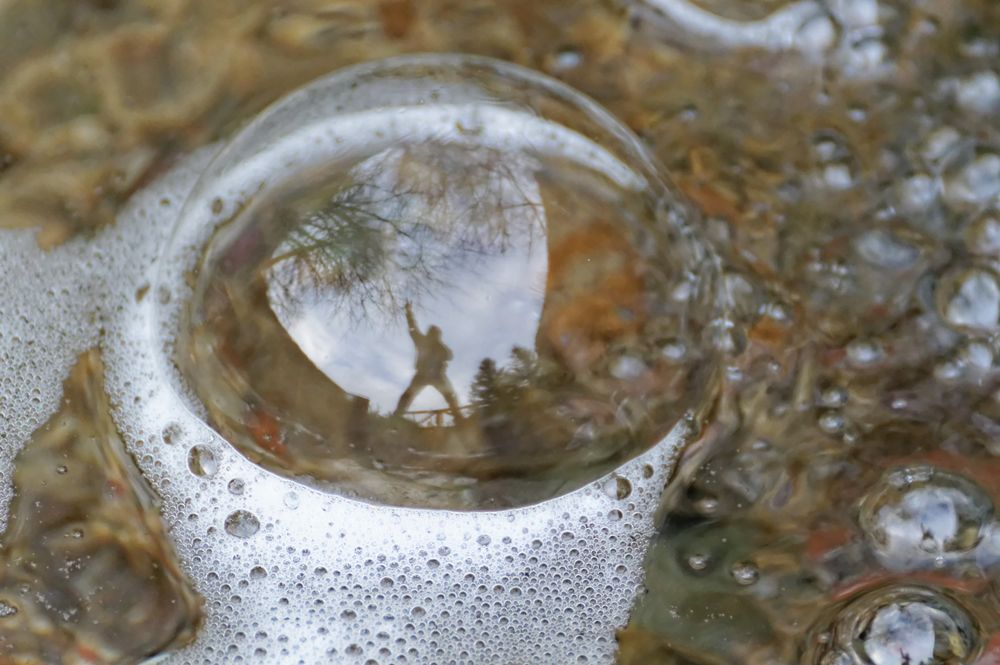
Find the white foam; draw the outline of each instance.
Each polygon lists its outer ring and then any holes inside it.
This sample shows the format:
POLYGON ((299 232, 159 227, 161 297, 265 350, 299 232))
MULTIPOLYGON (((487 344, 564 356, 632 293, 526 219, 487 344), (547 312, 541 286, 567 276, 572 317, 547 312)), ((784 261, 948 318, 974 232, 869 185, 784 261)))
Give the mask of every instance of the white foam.
POLYGON ((134 198, 115 225, 90 240, 80 239, 47 253, 38 249, 30 232, 0 232, 0 260, 6 268, 0 279, 0 414, 4 424, 0 439, 1 499, 9 501, 12 460, 31 433, 58 409, 61 385, 78 354, 102 340, 114 416, 144 475, 161 495, 164 520, 185 569, 206 599, 207 621, 194 645, 165 659, 170 662, 232 662, 238 658, 271 662, 445 662, 573 662, 581 655, 593 662, 611 662, 615 630, 623 625, 641 581, 642 554, 653 531, 652 514, 680 437, 680 431, 618 471, 634 488, 625 501, 602 491, 607 478, 542 505, 502 512, 454 513, 373 506, 312 490, 259 469, 217 436, 175 391, 165 350, 151 333, 158 295, 152 291, 137 303, 136 292, 154 282, 157 256, 168 242, 183 202, 214 150, 208 148, 192 156, 134 198), (260 531, 245 540, 225 533, 224 519, 236 510, 250 510, 260 522, 260 531), (209 478, 193 475, 187 463, 193 445, 210 445, 218 460, 218 471, 209 478), (241 496, 226 490, 235 477, 246 483, 241 496))
POLYGON ((456 512, 375 506, 322 492, 262 470, 237 452, 204 422, 198 402, 186 394, 171 359, 171 339, 189 290, 184 279, 213 228, 267 182, 276 162, 298 170, 312 160, 325 160, 360 137, 372 138, 376 126, 386 144, 416 131, 457 142, 473 127, 476 144, 542 146, 547 154, 582 155, 625 186, 644 187, 641 177, 591 141, 544 120, 504 109, 441 105, 412 111, 396 133, 386 130, 386 118, 343 116, 338 121, 311 124, 224 175, 212 190, 191 191, 218 148, 200 150, 134 197, 115 225, 90 240, 78 239, 47 254, 38 250, 29 232, 0 232, 0 291, 5 295, 0 305, 0 500, 9 501, 12 458, 35 429, 58 408, 62 381, 79 353, 101 341, 115 420, 140 469, 162 498, 162 515, 184 568, 206 600, 207 620, 194 645, 165 659, 177 663, 276 662, 397 663, 612 662, 616 630, 624 625, 641 582, 643 553, 654 531, 653 514, 684 432, 680 425, 659 444, 611 474, 571 493, 534 506, 499 512, 456 512), (225 518, 238 510, 250 511, 261 525, 255 534, 238 538, 226 533, 225 518), (210 447, 219 468, 210 476, 191 473, 189 450, 197 445, 210 447), (610 482, 632 488, 625 498, 603 489, 610 482), (236 479, 246 486, 240 494, 229 490, 236 479))

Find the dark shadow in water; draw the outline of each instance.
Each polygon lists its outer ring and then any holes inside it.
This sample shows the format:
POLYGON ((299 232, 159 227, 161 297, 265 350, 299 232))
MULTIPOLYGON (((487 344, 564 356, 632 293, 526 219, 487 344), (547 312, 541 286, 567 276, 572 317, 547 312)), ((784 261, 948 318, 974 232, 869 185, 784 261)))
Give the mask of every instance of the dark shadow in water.
POLYGON ((0 663, 139 662, 190 643, 202 618, 202 602, 178 565, 158 511, 158 499, 139 472, 113 424, 103 380, 103 365, 96 351, 83 354, 65 384, 65 394, 61 409, 35 433, 14 461, 14 497, 0 555, 0 663))

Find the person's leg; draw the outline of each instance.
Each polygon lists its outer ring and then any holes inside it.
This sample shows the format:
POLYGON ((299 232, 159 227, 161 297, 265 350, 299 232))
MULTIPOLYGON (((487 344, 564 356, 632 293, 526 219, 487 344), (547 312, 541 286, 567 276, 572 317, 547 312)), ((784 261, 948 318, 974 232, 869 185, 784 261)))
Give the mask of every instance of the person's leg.
POLYGON ((408 386, 401 395, 393 416, 400 416, 407 411, 420 390, 426 385, 422 380, 418 381, 418 377, 415 376, 408 386))
POLYGON ((457 396, 450 381, 446 376, 433 383, 434 388, 444 397, 451 412, 455 420, 459 421, 463 419, 461 410, 461 406, 458 401, 457 396))

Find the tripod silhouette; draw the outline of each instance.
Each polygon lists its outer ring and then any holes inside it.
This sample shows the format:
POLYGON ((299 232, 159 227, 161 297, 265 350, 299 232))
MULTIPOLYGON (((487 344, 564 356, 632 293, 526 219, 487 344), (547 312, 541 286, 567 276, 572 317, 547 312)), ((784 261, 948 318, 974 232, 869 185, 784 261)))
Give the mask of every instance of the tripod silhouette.
POLYGON ((462 419, 461 410, 454 389, 447 376, 447 366, 453 357, 452 351, 443 342, 441 328, 431 324, 426 333, 422 333, 418 327, 409 301, 405 306, 405 312, 409 332, 417 352, 414 377, 399 399, 394 415, 399 416, 406 412, 419 392, 426 387, 432 387, 444 397, 456 421, 462 419))

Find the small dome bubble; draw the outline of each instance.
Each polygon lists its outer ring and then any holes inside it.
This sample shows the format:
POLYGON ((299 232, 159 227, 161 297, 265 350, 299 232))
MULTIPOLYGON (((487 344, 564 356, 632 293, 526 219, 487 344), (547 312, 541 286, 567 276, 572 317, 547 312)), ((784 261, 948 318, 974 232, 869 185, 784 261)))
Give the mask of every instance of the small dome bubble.
POLYGON ((829 408, 841 408, 847 404, 849 397, 848 391, 840 387, 834 386, 828 388, 821 393, 819 402, 821 406, 829 408))
POLYGON ((963 165, 950 170, 944 181, 944 199, 952 209, 960 211, 974 211, 980 209, 993 202, 1000 194, 1000 154, 984 151, 963 165))
POLYGON ((980 542, 984 529, 993 520, 994 506, 988 495, 977 485, 962 475, 923 465, 896 469, 889 472, 866 495, 861 506, 859 521, 872 548, 885 565, 895 569, 910 569, 937 566, 940 558, 960 558, 972 552, 980 542))
POLYGON ((196 445, 190 449, 188 457, 188 466, 190 471, 197 476, 209 478, 213 476, 217 473, 219 467, 217 458, 211 448, 205 445, 196 445))
POLYGON ((712 516, 716 514, 720 507, 720 502, 716 497, 706 496, 697 499, 694 503, 695 508, 702 516, 712 516))
POLYGON ((624 500, 630 496, 632 491, 632 486, 629 480, 621 476, 615 475, 607 481, 604 486, 604 491, 607 496, 620 500, 624 500))
POLYGON ((828 434, 837 434, 843 431, 845 426, 845 420, 842 414, 835 412, 827 412, 820 416, 818 423, 820 428, 828 434))
POLYGON ((929 588, 902 586, 878 589, 859 596, 840 608, 834 618, 821 621, 814 634, 805 662, 817 665, 959 665, 973 663, 981 641, 978 627, 966 609, 944 594, 929 588))
POLYGON ((937 285, 935 294, 938 310, 944 321, 954 329, 965 332, 989 333, 995 330, 1000 320, 1000 286, 996 273, 989 269, 976 267, 974 268, 954 268, 943 276, 937 285))
POLYGON ((759 569, 753 562, 738 562, 731 567, 730 572, 733 579, 739 584, 744 586, 748 586, 755 583, 759 577, 759 569))
POLYGON ((856 179, 853 153, 845 138, 835 131, 824 131, 817 134, 813 141, 812 146, 813 159, 815 166, 812 176, 813 183, 817 188, 829 191, 843 191, 851 188, 856 179))
POLYGON ((917 174, 900 182, 898 186, 900 203, 903 211, 912 214, 921 214, 926 212, 937 200, 940 193, 941 185, 937 178, 926 174, 917 174))
POLYGON ((885 356, 885 352, 883 346, 878 340, 868 339, 856 339, 849 343, 846 348, 846 352, 847 358, 851 365, 860 368, 875 366, 883 360, 885 356))
POLYGON ((233 536, 240 538, 249 538, 254 535, 259 531, 260 525, 259 520, 250 512, 243 510, 237 510, 229 515, 225 520, 224 524, 226 532, 233 536))
POLYGON ((985 70, 973 74, 959 81, 955 92, 956 102, 965 111, 986 116, 993 114, 1000 113, 1000 80, 996 72, 985 70))
POLYGON ((970 253, 982 256, 1000 257, 1000 211, 993 210, 983 213, 976 217, 965 230, 964 235, 966 247, 970 253))
POLYGON ((694 553, 687 557, 686 562, 689 568, 694 571, 702 571, 709 565, 709 556, 701 553, 694 553))
POLYGON ((894 270, 903 270, 915 264, 920 257, 920 250, 894 232, 884 229, 875 229, 863 233, 855 241, 855 249, 863 260, 873 265, 894 270))
POLYGON ((179 424, 173 423, 164 428, 161 436, 164 443, 169 445, 174 443, 180 439, 183 435, 183 431, 179 424))
POLYGON ((948 126, 943 126, 935 129, 926 136, 919 152, 922 159, 929 170, 936 172, 953 159, 962 142, 962 136, 955 128, 948 126))

